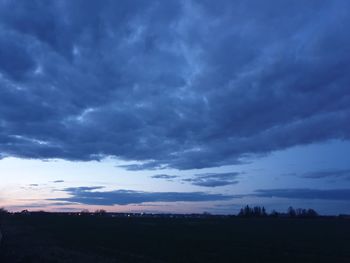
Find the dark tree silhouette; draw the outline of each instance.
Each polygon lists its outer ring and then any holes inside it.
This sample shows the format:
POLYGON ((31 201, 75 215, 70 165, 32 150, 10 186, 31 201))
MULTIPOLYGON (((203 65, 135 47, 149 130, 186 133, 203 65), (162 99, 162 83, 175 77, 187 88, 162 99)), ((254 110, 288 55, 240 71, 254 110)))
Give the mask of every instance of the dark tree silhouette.
POLYGON ((287 211, 288 216, 291 217, 295 217, 297 215, 295 209, 294 208, 290 206, 287 211))
POLYGON ((257 206, 251 208, 248 205, 243 208, 241 208, 239 214, 238 212, 238 216, 243 217, 264 217, 268 216, 273 217, 287 216, 293 218, 313 218, 318 216, 318 214, 315 210, 311 209, 304 209, 300 208, 294 209, 293 207, 289 207, 286 214, 280 213, 274 210, 268 215, 266 211, 265 207, 261 207, 257 206))
POLYGON ((89 215, 90 213, 91 212, 87 209, 83 209, 80 213, 80 215, 89 215))
POLYGON ((0 219, 7 215, 8 213, 8 211, 6 209, 2 208, 0 208, 0 219))
POLYGON ((317 217, 318 215, 318 214, 315 210, 311 209, 308 209, 307 212, 308 217, 317 217))
POLYGON ((96 215, 103 216, 101 215, 106 215, 107 214, 106 210, 102 209, 99 209, 95 211, 94 214, 96 215))
POLYGON ((296 216, 299 217, 304 218, 308 218, 317 217, 318 215, 318 214, 315 210, 311 209, 303 209, 299 208, 295 210, 296 212, 296 216))
POLYGON ((267 215, 266 211, 264 207, 261 207, 257 206, 250 208, 248 205, 243 208, 241 208, 239 213, 238 216, 243 217, 263 217, 267 216, 267 215))
POLYGON ((271 217, 278 217, 280 215, 276 210, 272 210, 272 212, 270 214, 271 217))
POLYGON ((8 213, 8 211, 4 208, 0 208, 0 215, 3 215, 8 213))

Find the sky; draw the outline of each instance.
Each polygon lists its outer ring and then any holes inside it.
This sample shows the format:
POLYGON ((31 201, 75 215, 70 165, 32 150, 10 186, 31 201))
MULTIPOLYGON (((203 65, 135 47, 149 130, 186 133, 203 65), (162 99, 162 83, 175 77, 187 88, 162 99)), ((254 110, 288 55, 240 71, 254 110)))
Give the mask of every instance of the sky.
POLYGON ((350 35, 346 33, 350 25, 350 2, 346 0, 302 1, 177 0, 97 1, 75 0, 50 1, 0 0, 0 206, 12 211, 31 210, 72 211, 104 209, 112 212, 196 213, 235 214, 244 205, 262 205, 269 210, 285 211, 289 206, 315 209, 322 214, 350 213, 350 35))

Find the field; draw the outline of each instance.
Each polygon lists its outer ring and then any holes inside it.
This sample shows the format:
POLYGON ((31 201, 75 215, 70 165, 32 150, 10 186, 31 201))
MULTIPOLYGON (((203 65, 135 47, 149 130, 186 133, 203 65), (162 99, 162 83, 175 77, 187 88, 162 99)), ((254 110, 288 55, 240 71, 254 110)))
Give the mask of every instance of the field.
POLYGON ((350 263, 350 220, 321 218, 313 219, 257 218, 199 218, 117 218, 98 216, 74 216, 54 214, 39 214, 37 215, 9 215, 1 219, 1 229, 4 237, 0 246, 0 263, 60 262, 213 262, 339 262, 350 263))

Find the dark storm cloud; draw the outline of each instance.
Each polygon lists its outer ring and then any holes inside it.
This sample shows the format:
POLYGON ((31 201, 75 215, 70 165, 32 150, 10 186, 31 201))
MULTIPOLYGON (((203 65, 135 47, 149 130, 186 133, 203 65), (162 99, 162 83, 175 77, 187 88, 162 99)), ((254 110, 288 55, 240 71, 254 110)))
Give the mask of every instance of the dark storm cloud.
POLYGON ((238 182, 237 178, 240 173, 234 172, 230 172, 232 173, 210 173, 196 174, 191 178, 183 179, 182 181, 186 182, 190 182, 192 184, 197 186, 210 187, 226 186, 227 185, 237 184, 238 182))
POLYGON ((180 202, 178 201, 193 202, 210 201, 229 200, 235 197, 233 196, 218 194, 212 194, 201 192, 148 192, 128 190, 100 191, 93 191, 96 190, 101 189, 101 187, 75 187, 64 189, 65 193, 66 191, 71 197, 50 199, 50 201, 60 201, 90 205, 120 205, 137 204, 147 202, 180 202))
POLYGON ((0 39, 0 64, 1 72, 7 76, 11 79, 20 79, 24 78, 26 74, 33 70, 35 65, 34 60, 28 50, 25 43, 21 43, 21 38, 18 37, 16 38, 9 37, 5 34, 3 34, 0 39))
POLYGON ((327 170, 317 171, 305 173, 301 175, 302 178, 313 179, 343 179, 350 180, 350 169, 337 169, 333 170, 327 170))
POLYGON ((329 189, 325 190, 321 189, 264 189, 262 190, 256 190, 253 196, 262 197, 277 197, 281 198, 300 199, 311 199, 332 200, 346 200, 350 201, 350 189, 329 189))
POLYGON ((99 160, 107 156, 114 156, 124 160, 140 162, 124 167, 131 170, 162 168, 192 169, 239 163, 253 157, 294 146, 335 139, 350 140, 350 74, 350 35, 346 33, 350 25, 350 2, 345 0, 331 1, 249 1, 172 1, 109 1, 0 1, 0 157, 12 156, 25 158, 81 160, 99 160))

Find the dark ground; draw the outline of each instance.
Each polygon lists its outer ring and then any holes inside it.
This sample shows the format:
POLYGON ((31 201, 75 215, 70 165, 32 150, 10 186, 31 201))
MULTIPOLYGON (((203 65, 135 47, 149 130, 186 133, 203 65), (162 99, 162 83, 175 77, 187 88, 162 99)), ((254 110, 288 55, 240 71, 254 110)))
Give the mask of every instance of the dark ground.
POLYGON ((350 220, 338 219, 298 219, 268 218, 254 219, 232 218, 183 219, 159 218, 116 218, 92 216, 74 216, 51 214, 25 216, 21 215, 7 216, 1 220, 1 228, 4 237, 0 246, 0 263, 31 262, 35 263, 48 262, 196 262, 286 262, 310 263, 315 262, 350 263, 350 220))

